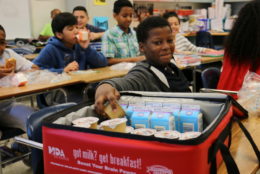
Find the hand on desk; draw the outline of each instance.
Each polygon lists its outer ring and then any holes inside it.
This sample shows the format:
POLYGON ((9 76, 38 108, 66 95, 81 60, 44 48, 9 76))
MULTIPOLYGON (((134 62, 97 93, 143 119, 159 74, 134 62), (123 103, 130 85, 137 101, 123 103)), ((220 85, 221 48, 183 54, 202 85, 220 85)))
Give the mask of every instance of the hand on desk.
POLYGON ((116 105, 117 101, 120 97, 120 93, 113 87, 109 84, 102 84, 97 88, 95 96, 95 109, 97 113, 101 115, 105 115, 104 110, 104 104, 107 100, 110 103, 113 110, 116 109, 116 105))
POLYGON ((64 68, 64 72, 77 71, 79 68, 79 66, 77 62, 75 61, 74 61, 69 64, 64 68))

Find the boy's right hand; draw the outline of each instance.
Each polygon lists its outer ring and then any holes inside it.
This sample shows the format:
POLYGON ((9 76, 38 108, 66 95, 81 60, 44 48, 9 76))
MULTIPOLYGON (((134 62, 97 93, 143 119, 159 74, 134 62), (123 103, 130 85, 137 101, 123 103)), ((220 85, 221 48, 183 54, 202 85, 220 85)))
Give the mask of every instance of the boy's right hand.
POLYGON ((0 78, 4 77, 13 73, 14 71, 15 73, 15 67, 5 68, 7 67, 0 66, 0 78))
POLYGON ((107 101, 109 101, 110 105, 111 105, 112 109, 116 109, 116 103, 117 101, 120 97, 120 93, 114 87, 109 84, 102 84, 97 88, 95 96, 95 109, 97 113, 101 115, 105 115, 104 110, 104 103, 107 101))
POLYGON ((70 63, 64 68, 64 72, 77 71, 79 68, 79 64, 75 61, 74 61, 70 63))

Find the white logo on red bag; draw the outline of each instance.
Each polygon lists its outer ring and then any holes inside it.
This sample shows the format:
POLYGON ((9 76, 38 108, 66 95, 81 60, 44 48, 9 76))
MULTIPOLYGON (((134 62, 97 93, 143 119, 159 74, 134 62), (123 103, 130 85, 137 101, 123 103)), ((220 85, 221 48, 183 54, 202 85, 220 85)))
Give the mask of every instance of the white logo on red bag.
POLYGON ((48 153, 54 156, 55 157, 61 158, 62 159, 66 159, 65 155, 63 150, 56 147, 48 146, 48 153))
POLYGON ((151 165, 153 166, 148 166, 147 169, 147 173, 150 174, 173 174, 173 171, 170 169, 164 166, 158 165, 151 165))

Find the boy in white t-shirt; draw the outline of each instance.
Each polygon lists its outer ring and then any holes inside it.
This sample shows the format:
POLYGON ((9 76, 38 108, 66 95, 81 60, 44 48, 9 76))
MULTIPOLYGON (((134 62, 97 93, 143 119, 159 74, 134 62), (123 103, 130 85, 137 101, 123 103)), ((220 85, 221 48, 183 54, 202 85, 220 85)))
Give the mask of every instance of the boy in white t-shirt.
MULTIPOLYGON (((34 69, 39 69, 39 67, 16 53, 12 50, 10 49, 6 49, 6 42, 5 38, 6 36, 4 28, 0 25, 0 79, 14 72, 18 72, 23 71, 34 69), (13 58, 16 60, 16 64, 13 65, 9 67, 5 67, 6 62, 8 58, 13 58)), ((0 101, 0 124, 1 128, 6 127, 19 128, 25 131, 26 129, 26 122, 29 115, 34 111, 33 108, 20 104, 10 101, 3 101, 5 102, 0 101)))

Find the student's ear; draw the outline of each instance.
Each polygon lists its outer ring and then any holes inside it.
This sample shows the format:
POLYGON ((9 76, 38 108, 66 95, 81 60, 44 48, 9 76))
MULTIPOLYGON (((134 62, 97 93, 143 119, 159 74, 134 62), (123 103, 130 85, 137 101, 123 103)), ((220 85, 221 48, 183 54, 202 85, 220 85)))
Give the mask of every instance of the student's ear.
POLYGON ((61 40, 63 39, 63 33, 57 32, 56 31, 55 36, 61 40))
POLYGON ((139 49, 141 53, 144 53, 144 43, 143 42, 139 42, 139 49))
POLYGON ((115 13, 113 13, 113 17, 117 20, 117 14, 115 13))

